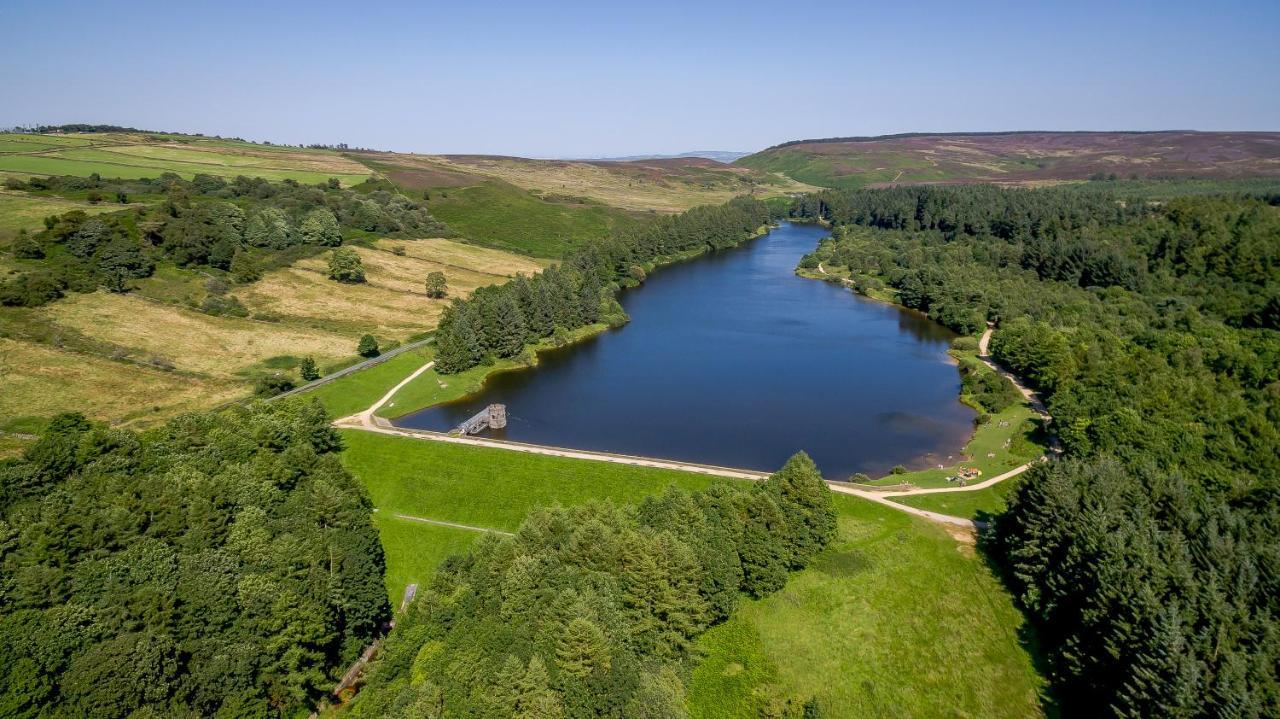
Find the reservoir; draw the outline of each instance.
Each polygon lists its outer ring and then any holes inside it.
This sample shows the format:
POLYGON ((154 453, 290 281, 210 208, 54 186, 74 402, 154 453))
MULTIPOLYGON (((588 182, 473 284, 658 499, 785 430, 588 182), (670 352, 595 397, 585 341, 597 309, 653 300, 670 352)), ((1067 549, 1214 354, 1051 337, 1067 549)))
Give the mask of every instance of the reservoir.
POLYGON ((542 353, 538 367, 492 375, 480 393, 399 418, 400 426, 447 432, 491 402, 507 404, 508 426, 488 436, 522 442, 628 454, 768 471, 776 469, 796 450, 807 450, 829 479, 845 479, 856 471, 878 476, 900 463, 916 469, 958 456, 973 427, 974 411, 958 401, 959 376, 946 351, 956 334, 916 313, 861 297, 838 285, 797 277, 793 269, 827 232, 819 226, 787 223, 737 248, 659 269, 641 287, 621 292, 620 300, 632 322, 579 344, 542 353))

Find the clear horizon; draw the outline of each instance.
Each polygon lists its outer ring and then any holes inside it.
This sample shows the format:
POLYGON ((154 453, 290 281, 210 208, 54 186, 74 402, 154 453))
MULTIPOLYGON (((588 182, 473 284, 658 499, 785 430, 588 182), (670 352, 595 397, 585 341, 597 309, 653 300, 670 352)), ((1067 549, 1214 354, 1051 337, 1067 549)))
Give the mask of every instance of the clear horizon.
POLYGON ((567 3, 530 7, 390 3, 351 10, 342 5, 224 3, 215 8, 139 3, 115 7, 20 0, 0 8, 0 36, 15 68, 0 77, 0 126, 78 123, 110 124, 293 144, 340 143, 383 150, 558 157, 605 157, 719 150, 744 152, 798 139, 907 133, 1033 130, 1280 130, 1280 46, 1271 36, 1280 22, 1278 2, 1236 2, 1210 9, 1195 3, 1079 3, 1066 10, 1001 3, 962 8, 921 2, 910 8, 824 3, 796 3, 780 13, 776 5, 705 3, 695 7, 659 2, 639 9, 567 3))

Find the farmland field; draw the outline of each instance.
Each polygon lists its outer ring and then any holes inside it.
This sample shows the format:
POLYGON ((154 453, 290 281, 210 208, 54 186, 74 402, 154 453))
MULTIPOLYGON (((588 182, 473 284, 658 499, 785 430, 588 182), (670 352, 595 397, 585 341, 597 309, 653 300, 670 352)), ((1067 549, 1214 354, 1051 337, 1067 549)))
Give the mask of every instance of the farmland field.
POLYGON ((74 210, 79 210, 91 214, 121 210, 123 205, 105 203, 93 204, 55 197, 40 196, 23 193, 0 190, 0 243, 7 241, 20 230, 36 231, 43 228, 42 221, 46 216, 65 213, 74 210))
POLYGON ((205 408, 234 398, 245 392, 239 383, 215 378, 195 377, 58 348, 23 340, 0 337, 0 380, 5 390, 0 393, 0 425, 27 417, 48 417, 61 412, 80 411, 96 419, 118 424, 145 426, 153 425, 178 413, 205 408))
POLYGON ((677 212, 702 204, 720 204, 738 195, 758 193, 776 194, 807 189, 804 185, 785 177, 699 158, 688 158, 626 162, 535 160, 509 157, 475 156, 448 156, 435 159, 447 168, 499 179, 547 197, 560 196, 586 197, 611 206, 634 211, 677 212))
POLYGON ((197 138, 129 133, 102 133, 70 136, 40 135, 0 135, 0 171, 21 175, 65 175, 86 176, 96 172, 103 177, 137 179, 172 172, 189 179, 199 173, 231 177, 242 175, 278 180, 291 179, 306 183, 319 183, 336 176, 345 186, 363 181, 371 172, 368 168, 331 151, 268 147, 241 142, 197 138))
POLYGON ((403 241, 380 240, 372 247, 356 247, 366 271, 367 283, 339 286, 327 277, 327 255, 322 255, 296 262, 292 266, 268 273, 264 278, 235 293, 251 311, 275 314, 287 321, 357 336, 366 332, 399 339, 432 328, 453 296, 465 296, 480 286, 502 283, 518 272, 529 274, 539 271, 544 264, 522 257, 441 239, 403 241), (433 271, 444 272, 451 296, 441 299, 429 299, 422 288, 427 274, 433 271), (405 254, 397 255, 391 249, 400 248, 405 254))

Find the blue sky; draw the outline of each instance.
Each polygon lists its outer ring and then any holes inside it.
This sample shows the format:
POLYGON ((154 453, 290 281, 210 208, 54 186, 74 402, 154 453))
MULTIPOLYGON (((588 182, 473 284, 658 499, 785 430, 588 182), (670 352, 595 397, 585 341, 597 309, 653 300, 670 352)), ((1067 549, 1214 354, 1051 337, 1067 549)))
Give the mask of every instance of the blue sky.
POLYGON ((753 150, 790 139, 903 132, 1026 129, 1280 129, 1280 2, 991 2, 647 2, 643 3, 323 2, 112 3, 5 0, 0 5, 0 124, 94 122, 297 143, 332 142, 404 151, 497 153, 544 157, 617 155, 711 149, 753 150))

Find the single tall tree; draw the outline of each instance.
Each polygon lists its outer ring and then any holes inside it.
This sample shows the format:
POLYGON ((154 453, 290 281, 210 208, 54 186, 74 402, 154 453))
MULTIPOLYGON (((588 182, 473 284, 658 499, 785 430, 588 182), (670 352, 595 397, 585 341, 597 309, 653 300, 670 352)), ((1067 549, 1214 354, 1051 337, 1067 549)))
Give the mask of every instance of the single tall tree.
POLYGON ((447 282, 444 273, 439 271, 433 271, 427 275, 425 283, 425 291, 428 297, 436 299, 440 299, 446 297, 447 293, 447 282))
POLYGON ((344 247, 334 248, 331 254, 328 267, 329 271, 329 278, 339 282, 350 284, 356 284, 365 282, 365 276, 363 267, 360 257, 354 250, 344 247))

